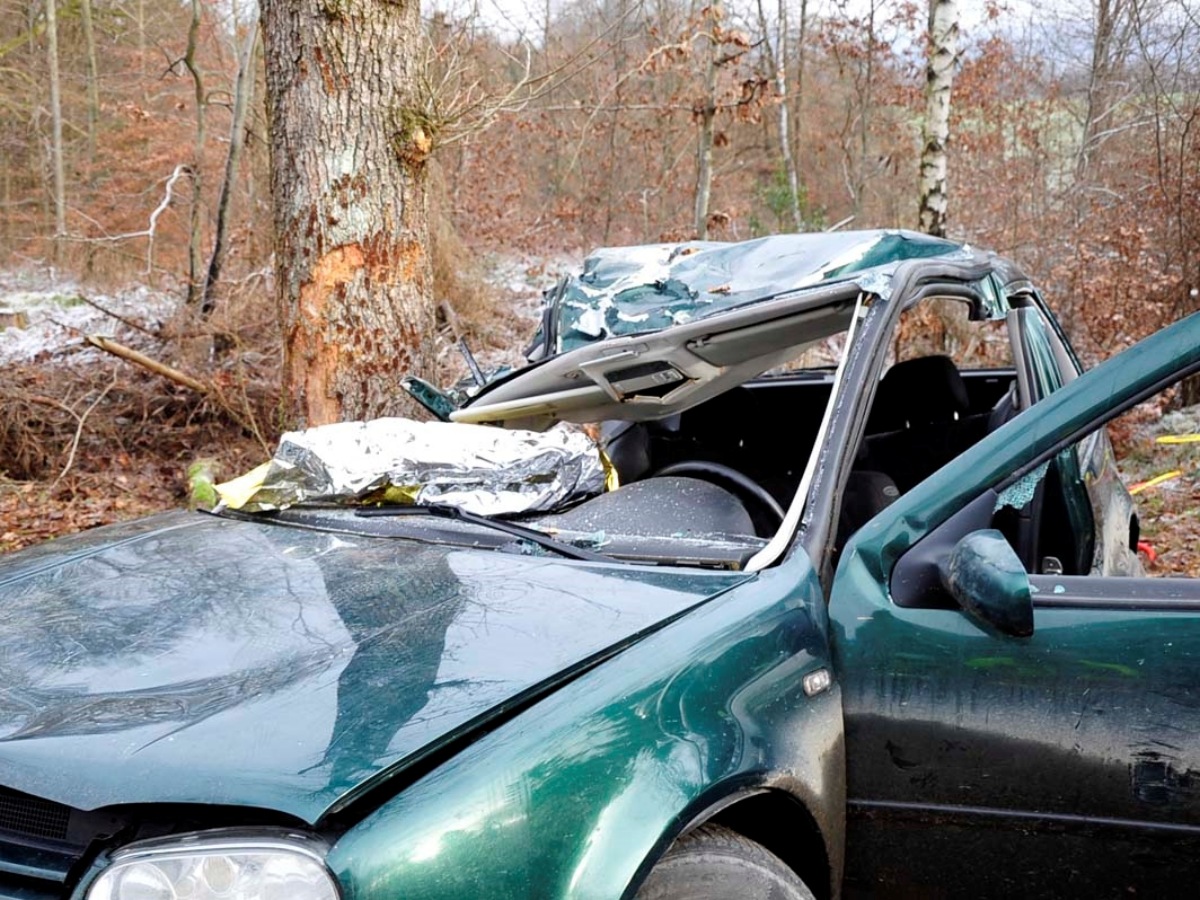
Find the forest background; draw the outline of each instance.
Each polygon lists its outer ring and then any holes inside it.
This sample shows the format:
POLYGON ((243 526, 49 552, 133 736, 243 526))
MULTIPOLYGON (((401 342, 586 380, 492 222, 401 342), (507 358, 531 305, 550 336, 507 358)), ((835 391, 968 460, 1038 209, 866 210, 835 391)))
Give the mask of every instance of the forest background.
MULTIPOLYGON (((216 477, 235 475, 265 458, 286 421, 280 390, 280 331, 273 297, 272 226, 263 58, 255 8, 246 0, 0 0, 0 329, 0 550, 186 502, 188 468, 196 463, 216 477), (118 360, 89 336, 99 331, 154 363, 118 360)), ((732 0, 712 6, 695 0, 535 0, 531 7, 450 6, 426 11, 417 56, 419 109, 436 137, 426 169, 437 334, 428 338, 437 380, 463 374, 455 343, 464 336, 488 365, 518 360, 540 288, 598 246, 708 237, 735 240, 781 231, 917 226, 928 24, 927 6, 903 0, 732 0), (704 140, 712 140, 711 195, 698 222, 696 204, 704 140)), ((959 38, 951 114, 948 235, 1011 256, 1036 278, 1089 365, 1200 306, 1200 15, 1191 0, 1063 0, 1038 11, 995 3, 972 6, 959 38)))

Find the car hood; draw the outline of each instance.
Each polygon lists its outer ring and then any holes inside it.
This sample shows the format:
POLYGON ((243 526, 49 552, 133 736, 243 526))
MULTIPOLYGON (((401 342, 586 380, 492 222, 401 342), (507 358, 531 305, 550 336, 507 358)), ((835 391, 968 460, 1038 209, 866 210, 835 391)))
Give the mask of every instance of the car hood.
POLYGON ((0 565, 0 784, 82 809, 137 803, 231 804, 274 809, 311 822, 516 703, 550 689, 575 672, 746 577, 721 573, 679 572, 551 559, 178 513, 61 540, 6 557, 0 565))

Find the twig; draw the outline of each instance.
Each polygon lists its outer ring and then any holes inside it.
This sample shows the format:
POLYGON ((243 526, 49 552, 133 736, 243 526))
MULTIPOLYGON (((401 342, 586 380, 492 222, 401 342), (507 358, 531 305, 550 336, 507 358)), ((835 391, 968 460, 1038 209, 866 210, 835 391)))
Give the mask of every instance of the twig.
POLYGON ((210 390, 208 385, 178 370, 157 361, 135 350, 117 342, 99 335, 87 335, 84 340, 89 344, 125 360, 131 362, 174 382, 202 394, 208 394, 210 390))
POLYGON ((158 219, 166 210, 172 201, 175 182, 183 175, 195 176, 191 166, 181 163, 176 166, 172 174, 167 178, 164 196, 160 203, 150 215, 148 226, 145 230, 114 235, 107 235, 85 238, 72 238, 73 240, 88 243, 117 242, 142 237, 147 237, 146 269, 143 275, 150 275, 153 271, 153 260, 158 219))
POLYGON ((130 328, 157 339, 160 335, 136 322, 110 310, 99 303, 82 294, 77 294, 77 299, 105 314, 130 328))
POLYGON ((63 469, 48 490, 53 491, 72 468, 85 423, 88 417, 104 399, 117 383, 117 376, 115 372, 112 379, 100 394, 87 408, 82 415, 76 414, 74 410, 62 404, 56 404, 66 411, 76 419, 77 426, 71 442, 67 461, 63 469))

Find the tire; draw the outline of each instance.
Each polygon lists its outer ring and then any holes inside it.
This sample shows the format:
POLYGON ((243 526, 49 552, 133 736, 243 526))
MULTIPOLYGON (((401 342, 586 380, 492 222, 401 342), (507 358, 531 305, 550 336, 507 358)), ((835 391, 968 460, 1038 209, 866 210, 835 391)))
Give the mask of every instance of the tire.
POLYGON ((787 865, 762 846, 724 827, 713 825, 705 825, 678 840, 656 865, 636 896, 636 900, 814 900, 813 894, 787 865))

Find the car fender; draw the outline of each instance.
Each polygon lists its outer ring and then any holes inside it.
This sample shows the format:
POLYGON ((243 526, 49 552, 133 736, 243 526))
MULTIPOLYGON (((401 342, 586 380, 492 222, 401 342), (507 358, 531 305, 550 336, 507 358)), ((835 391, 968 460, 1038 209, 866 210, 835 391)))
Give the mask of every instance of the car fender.
POLYGON ((802 805, 820 833, 831 884, 840 881, 845 795, 841 698, 836 682, 809 698, 804 691, 804 676, 829 666, 825 604, 808 558, 799 550, 788 561, 690 613, 540 701, 391 796, 341 836, 327 858, 348 900, 429 900, 479 895, 494 898, 616 898, 632 895, 657 858, 682 831, 746 795, 766 789, 787 793, 802 805))

